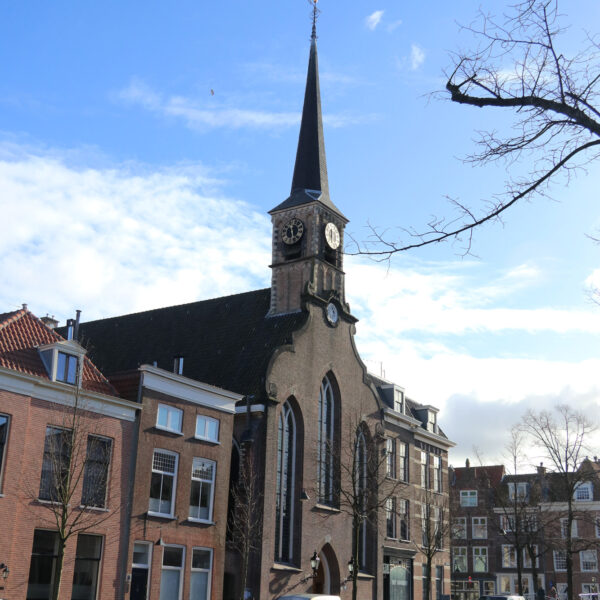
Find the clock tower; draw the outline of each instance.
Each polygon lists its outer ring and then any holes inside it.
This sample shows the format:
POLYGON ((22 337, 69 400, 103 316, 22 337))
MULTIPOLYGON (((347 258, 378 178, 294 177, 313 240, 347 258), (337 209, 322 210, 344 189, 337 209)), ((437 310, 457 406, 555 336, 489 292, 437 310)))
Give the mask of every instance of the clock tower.
POLYGON ((301 311, 303 297, 312 297, 323 302, 336 301, 343 313, 347 311, 344 296, 343 246, 344 227, 348 221, 330 199, 328 182, 320 97, 315 19, 313 19, 310 53, 301 125, 290 196, 283 202, 270 211, 273 226, 272 249, 272 277, 270 315, 301 311))

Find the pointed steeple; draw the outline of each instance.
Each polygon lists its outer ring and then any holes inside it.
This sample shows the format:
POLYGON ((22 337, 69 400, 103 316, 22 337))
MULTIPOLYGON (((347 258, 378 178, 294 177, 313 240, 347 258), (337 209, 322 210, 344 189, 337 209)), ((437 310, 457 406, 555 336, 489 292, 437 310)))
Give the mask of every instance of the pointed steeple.
POLYGON ((290 197, 269 212, 273 212, 318 201, 343 217, 343 215, 330 199, 328 181, 321 106, 316 35, 316 19, 317 11, 315 2, 314 10, 310 52, 303 109, 295 164, 290 197))

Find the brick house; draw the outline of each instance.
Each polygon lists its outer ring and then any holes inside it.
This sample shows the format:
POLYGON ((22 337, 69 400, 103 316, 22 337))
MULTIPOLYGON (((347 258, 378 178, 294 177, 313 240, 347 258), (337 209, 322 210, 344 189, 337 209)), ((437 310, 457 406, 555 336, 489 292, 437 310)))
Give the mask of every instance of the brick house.
MULTIPOLYGON (((550 473, 541 465, 534 472, 507 476, 502 465, 458 468, 451 472, 451 505, 453 509, 453 537, 452 541, 453 595, 461 600, 471 600, 485 593, 518 594, 517 561, 521 561, 523 594, 532 599, 536 590, 541 587, 547 592, 554 585, 562 599, 566 597, 567 582, 566 553, 567 504, 561 475, 550 473), (480 569, 483 565, 482 547, 485 549, 485 570, 480 569), (522 558, 517 556, 517 547, 521 547, 522 558), (514 541, 519 534, 519 542, 514 541)), ((598 549, 600 549, 600 492, 598 481, 599 462, 586 459, 581 465, 577 476, 581 481, 574 491, 573 502, 574 522, 572 526, 573 593, 597 593, 599 589, 598 549)))
POLYGON ((114 388, 87 357, 84 349, 76 341, 64 339, 24 307, 20 310, 0 315, 0 562, 8 576, 0 579, 0 596, 11 598, 49 598, 56 571, 58 539, 55 509, 58 503, 56 472, 73 464, 72 496, 68 513, 73 532, 65 547, 60 596, 61 600, 73 597, 121 599, 127 548, 126 544, 128 523, 127 498, 131 472, 130 458, 134 452, 133 439, 138 404, 118 398, 114 388))

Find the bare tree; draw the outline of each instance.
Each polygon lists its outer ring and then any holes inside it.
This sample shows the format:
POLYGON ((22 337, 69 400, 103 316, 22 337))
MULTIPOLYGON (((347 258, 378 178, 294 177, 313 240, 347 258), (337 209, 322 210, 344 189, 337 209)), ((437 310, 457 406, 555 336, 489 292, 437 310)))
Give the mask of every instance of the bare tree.
POLYGON ((372 237, 353 253, 366 253, 386 260, 395 253, 449 240, 460 240, 466 254, 470 251, 474 231, 488 222, 500 219, 504 212, 521 201, 546 194, 549 186, 561 174, 568 179, 575 171, 598 159, 600 147, 600 44, 597 37, 588 36, 578 53, 570 55, 560 46, 565 29, 557 0, 525 0, 512 6, 510 15, 495 17, 481 12, 476 23, 463 29, 473 33, 479 44, 470 51, 456 53, 447 75, 446 89, 453 102, 481 108, 505 109, 512 112, 514 118, 511 130, 503 135, 494 131, 481 133, 477 151, 464 160, 477 165, 501 161, 509 167, 522 165, 525 159, 530 166, 528 175, 519 173, 507 181, 504 192, 488 196, 481 209, 473 209, 458 199, 450 200, 455 213, 450 216, 433 217, 424 229, 403 229, 407 239, 397 239, 386 230, 372 228, 372 237))
POLYGON ((251 452, 245 451, 241 455, 239 475, 237 481, 232 486, 230 492, 228 522, 227 520, 228 546, 239 555, 241 563, 239 586, 239 600, 243 600, 247 584, 250 560, 253 552, 259 551, 259 545, 262 528, 261 510, 262 504, 262 494, 259 481, 259 474, 256 468, 254 456, 251 452))
POLYGON ((421 502, 421 528, 422 534, 421 539, 413 538, 413 542, 425 559, 425 569, 423 598, 431 599, 432 585, 432 569, 435 556, 439 553, 444 551, 444 544, 449 545, 451 528, 449 514, 449 507, 447 497, 436 493, 428 487, 422 491, 421 502))
POLYGON ((45 519, 48 528, 57 531, 57 553, 51 599, 57 600, 60 594, 65 549, 70 539, 99 525, 114 516, 123 507, 119 506, 107 510, 106 501, 112 445, 112 440, 102 435, 95 425, 95 415, 86 410, 80 387, 76 385, 72 405, 57 413, 61 416, 54 424, 46 428, 42 473, 39 489, 26 489, 26 496, 47 511, 45 519))
MULTIPOLYGON (((585 459, 589 451, 590 437, 597 428, 586 415, 573 409, 566 405, 558 405, 554 411, 528 411, 522 421, 523 428, 534 445, 539 448, 552 467, 550 491, 552 500, 560 502, 561 514, 555 514, 554 521, 559 521, 559 529, 554 537, 554 547, 564 554, 566 563, 568 600, 573 600, 573 559, 581 551, 598 545, 598 541, 579 537, 574 532, 574 521, 587 519, 587 511, 580 511, 576 503, 576 495, 579 487, 588 482, 595 482, 597 473, 585 459)), ((550 537, 547 530, 546 539, 550 537)))

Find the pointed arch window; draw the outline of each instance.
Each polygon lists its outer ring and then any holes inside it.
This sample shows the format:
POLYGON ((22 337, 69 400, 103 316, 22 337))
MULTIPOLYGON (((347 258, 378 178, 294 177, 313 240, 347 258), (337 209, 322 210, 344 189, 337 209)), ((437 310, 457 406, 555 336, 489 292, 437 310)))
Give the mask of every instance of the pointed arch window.
POLYGON ((334 437, 335 427, 335 403, 333 389, 329 377, 324 377, 320 388, 319 403, 318 457, 318 490, 319 502, 330 506, 334 506, 334 475, 335 441, 334 437))
POLYGON ((278 421, 277 473, 276 488, 275 559, 278 562, 291 563, 294 557, 293 552, 294 531, 293 526, 294 519, 295 473, 296 424, 293 412, 287 401, 283 406, 278 421))
POLYGON ((354 479, 356 503, 357 510, 360 511, 360 524, 357 531, 353 532, 355 536, 354 541, 358 549, 358 565, 363 570, 366 566, 366 536, 367 514, 368 507, 367 498, 367 460, 368 460, 366 439, 363 430, 358 428, 355 447, 355 470, 354 479))

